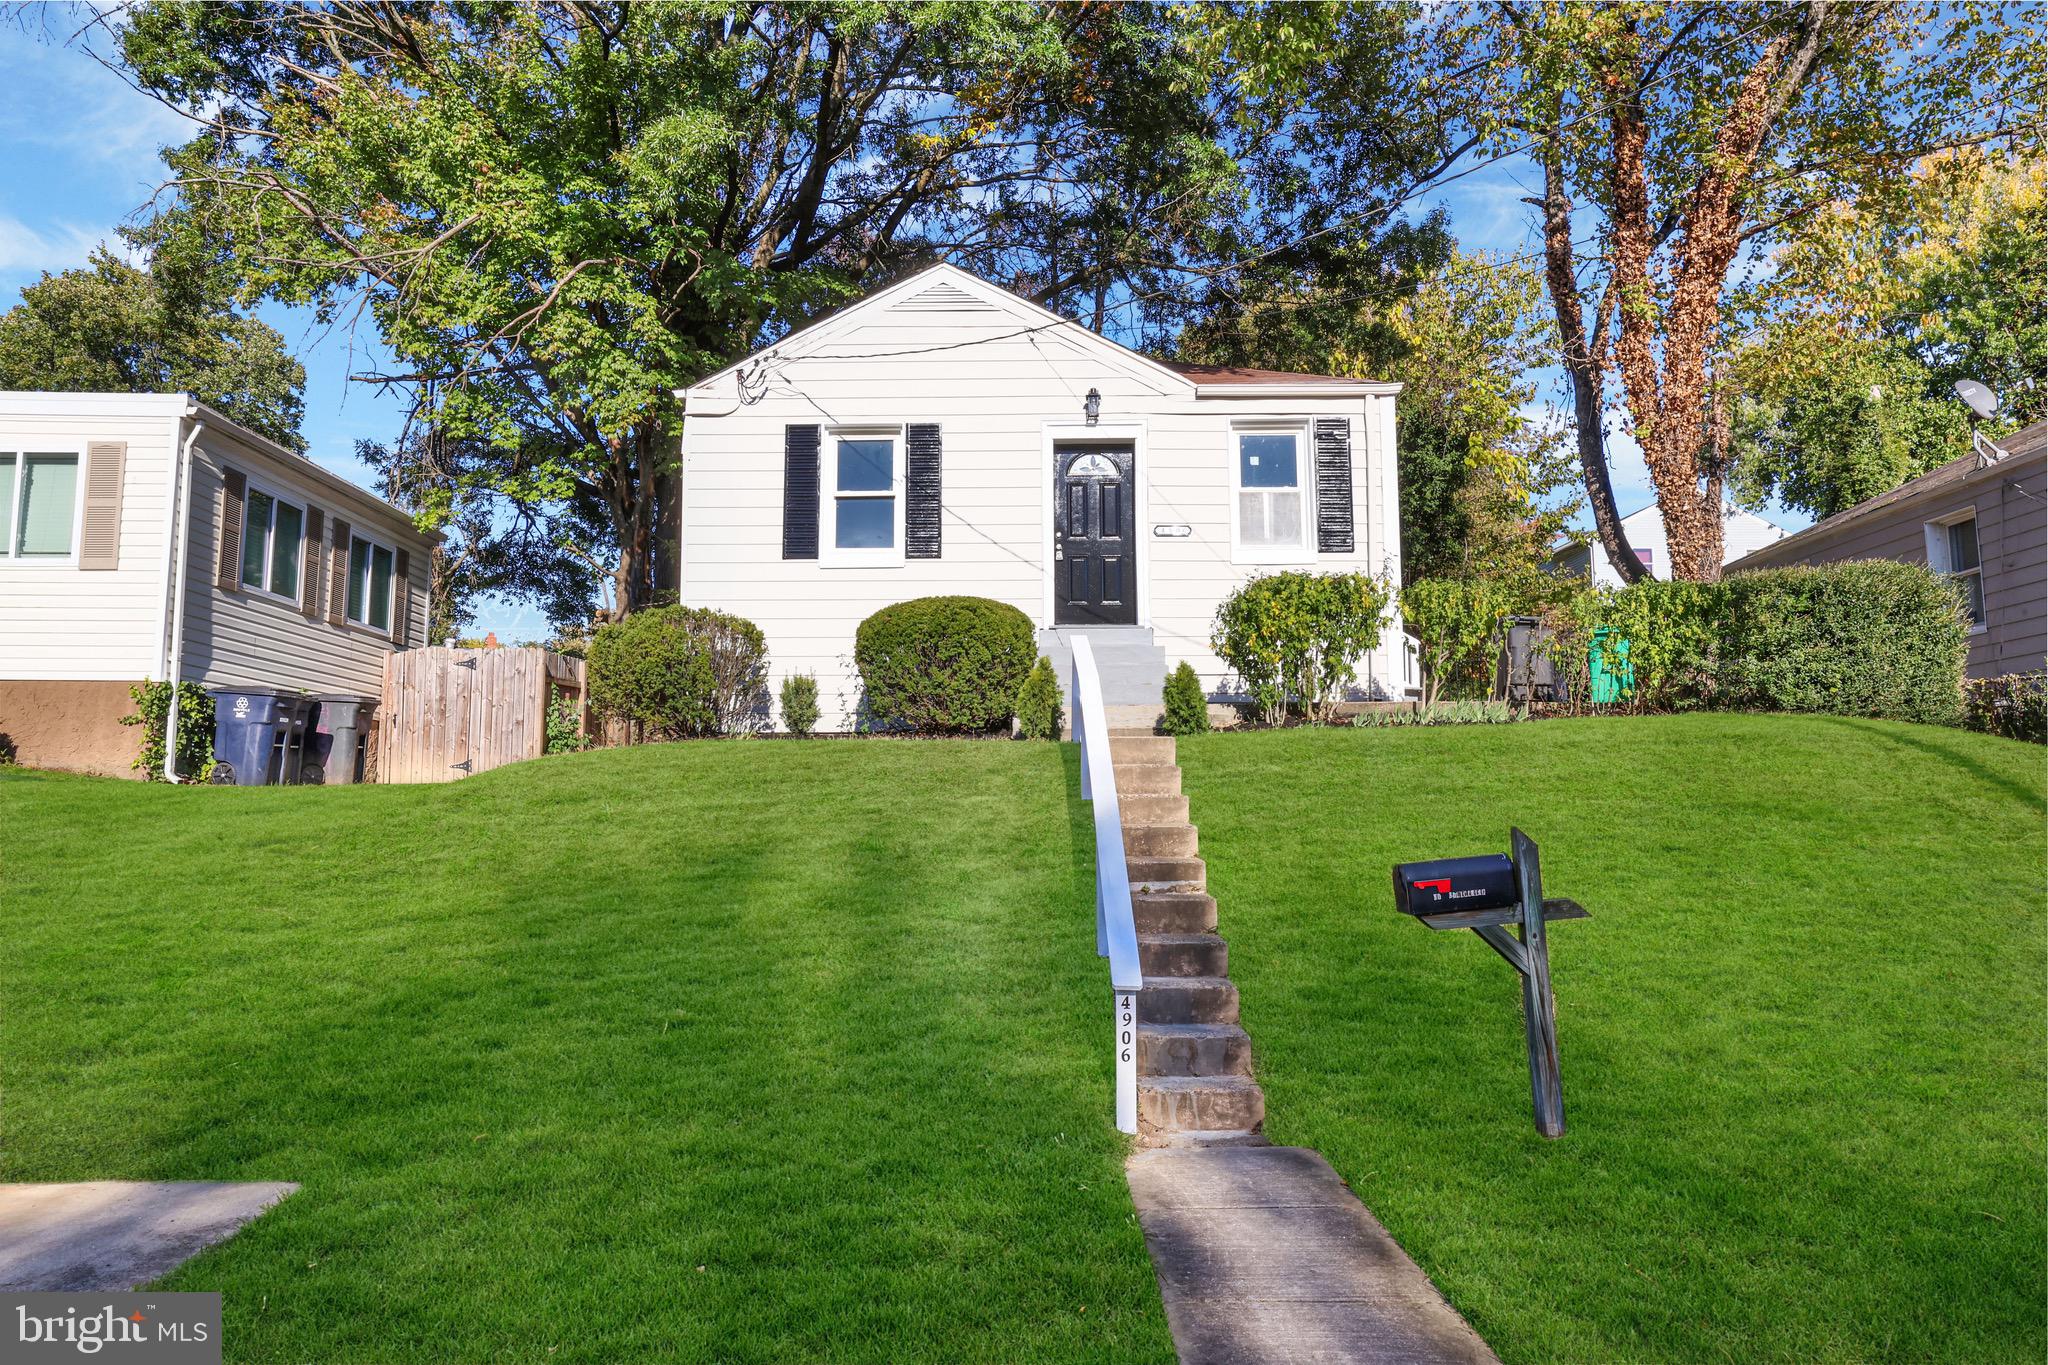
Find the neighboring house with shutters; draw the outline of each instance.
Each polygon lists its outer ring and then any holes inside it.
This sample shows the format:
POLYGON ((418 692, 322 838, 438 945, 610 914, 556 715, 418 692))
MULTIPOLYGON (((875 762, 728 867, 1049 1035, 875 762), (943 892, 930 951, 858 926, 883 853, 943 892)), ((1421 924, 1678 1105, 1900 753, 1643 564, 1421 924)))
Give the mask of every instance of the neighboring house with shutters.
MULTIPOLYGON (((793 672, 817 675, 826 726, 857 723, 861 690, 852 658, 856 626, 882 605, 929 595, 974 594, 1017 605, 1038 625, 1040 646, 1065 673, 1073 634, 1090 635, 1110 705, 1157 708, 1165 669, 1188 659, 1216 699, 1233 697, 1233 681, 1208 644, 1214 612, 1226 595, 1255 575, 1282 570, 1359 571, 1400 581, 1394 404, 1400 385, 1357 379, 1163 363, 1134 352, 955 267, 941 264, 881 290, 682 392, 681 601, 736 613, 760 625, 768 640, 774 683, 793 672)), ((1398 621, 1360 667, 1360 696, 1401 696, 1414 686, 1398 621)))
POLYGON ((1728 564, 1728 574, 1769 567, 1877 558, 1922 564, 1955 577, 1963 588, 1971 618, 1967 673, 1974 678, 2042 670, 2048 649, 2048 423, 2035 423, 1995 442, 1981 441, 1975 451, 1728 564))
POLYGON ((417 532, 406 512, 182 395, 0 392, 0 729, 26 764, 126 776, 139 735, 118 721, 132 709, 129 686, 172 672, 208 688, 267 688, 376 698, 387 653, 423 640, 432 538, 417 532))

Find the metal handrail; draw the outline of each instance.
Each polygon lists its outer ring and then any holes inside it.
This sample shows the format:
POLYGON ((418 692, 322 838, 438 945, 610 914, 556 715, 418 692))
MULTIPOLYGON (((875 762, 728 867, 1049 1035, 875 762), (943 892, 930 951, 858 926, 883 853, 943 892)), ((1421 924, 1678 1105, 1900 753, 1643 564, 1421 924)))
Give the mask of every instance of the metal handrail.
POLYGON ((1115 1001, 1116 1126, 1122 1133, 1137 1133, 1136 1039, 1137 999, 1144 986, 1111 745, 1096 666, 1088 638, 1077 635, 1072 642, 1073 674, 1069 695, 1073 718, 1073 733, 1081 748, 1081 796, 1092 803, 1096 850, 1096 918, 1098 955, 1108 958, 1115 1001))

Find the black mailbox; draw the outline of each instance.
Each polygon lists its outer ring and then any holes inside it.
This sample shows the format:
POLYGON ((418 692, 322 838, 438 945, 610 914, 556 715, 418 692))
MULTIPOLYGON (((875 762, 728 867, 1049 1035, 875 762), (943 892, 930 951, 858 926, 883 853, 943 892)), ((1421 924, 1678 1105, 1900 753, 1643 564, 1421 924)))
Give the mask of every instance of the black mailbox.
POLYGON ((1508 855, 1496 854, 1397 864, 1393 870, 1396 908, 1410 915, 1429 915, 1455 911, 1515 908, 1520 902, 1520 888, 1514 863, 1508 855))

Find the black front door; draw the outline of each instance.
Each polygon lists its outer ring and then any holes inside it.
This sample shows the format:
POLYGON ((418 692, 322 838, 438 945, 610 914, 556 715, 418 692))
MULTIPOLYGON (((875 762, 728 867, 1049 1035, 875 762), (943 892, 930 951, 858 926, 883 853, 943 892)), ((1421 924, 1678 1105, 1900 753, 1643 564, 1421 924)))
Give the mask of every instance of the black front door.
POLYGON ((1137 619, 1132 506, 1134 453, 1130 445, 1064 444, 1054 447, 1054 624, 1135 624, 1137 619))

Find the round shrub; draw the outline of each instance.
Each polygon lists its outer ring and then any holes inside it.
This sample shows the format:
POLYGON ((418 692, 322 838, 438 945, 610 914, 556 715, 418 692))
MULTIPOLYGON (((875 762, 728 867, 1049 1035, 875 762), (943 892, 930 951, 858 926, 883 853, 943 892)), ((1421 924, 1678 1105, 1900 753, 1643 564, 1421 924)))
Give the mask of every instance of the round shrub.
POLYGON ((588 655, 590 705, 601 714, 635 723, 647 739, 675 739, 743 733, 757 727, 766 711, 766 645, 760 629, 744 619, 716 611, 675 606, 641 611, 597 631, 588 655))
POLYGON ((863 682, 869 714, 878 725, 927 733, 984 733, 1009 723, 1021 685, 1037 657, 1032 622, 1017 608, 982 597, 948 596, 917 599, 885 607, 862 622, 856 633, 855 661, 863 682))

